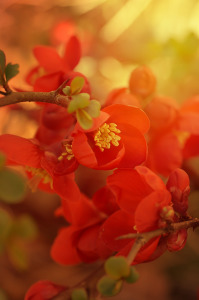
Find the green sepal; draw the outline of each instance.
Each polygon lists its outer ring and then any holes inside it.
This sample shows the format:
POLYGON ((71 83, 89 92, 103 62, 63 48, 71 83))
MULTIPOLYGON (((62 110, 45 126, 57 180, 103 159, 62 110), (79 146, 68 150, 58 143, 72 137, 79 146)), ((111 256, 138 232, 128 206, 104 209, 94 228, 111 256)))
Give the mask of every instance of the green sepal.
POLYGON ((97 289, 100 293, 102 295, 108 297, 114 296, 118 294, 121 290, 123 282, 123 280, 116 280, 107 275, 105 275, 99 280, 97 285, 97 289))
POLYGON ((72 292, 71 296, 71 300, 88 300, 88 296, 86 290, 83 288, 77 288, 79 289, 74 289, 72 292))
POLYGON ((70 102, 68 106, 68 113, 72 113, 76 111, 77 109, 81 109, 86 107, 88 106, 90 102, 90 98, 89 94, 85 93, 80 93, 82 94, 74 95, 72 96, 72 100, 70 102))
POLYGON ((1 200, 7 203, 17 203, 23 200, 24 195, 25 197, 26 189, 26 184, 24 179, 22 176, 7 168, 4 168, 4 169, 0 171, 0 200, 1 200))
POLYGON ((14 64, 8 63, 5 69, 5 73, 6 81, 8 81, 14 77, 19 73, 19 66, 18 64, 14 64))
POLYGON ((0 74, 3 75, 5 70, 6 60, 5 54, 1 49, 0 51, 0 67, 1 71, 0 69, 0 74))
POLYGON ((96 118, 98 117, 100 113, 101 105, 99 102, 100 101, 95 100, 91 100, 88 106, 88 107, 85 108, 86 111, 91 117, 96 118))
POLYGON ((87 130, 91 128, 93 124, 93 121, 90 115, 83 109, 78 109, 76 112, 76 116, 77 120, 82 128, 85 130, 87 130))
POLYGON ((71 93, 72 95, 80 93, 80 92, 82 89, 84 85, 85 81, 83 77, 77 76, 79 77, 76 77, 72 80, 70 85, 71 89, 71 93))
POLYGON ((130 269, 130 273, 128 277, 124 278, 127 283, 135 283, 139 278, 139 274, 134 267, 131 267, 130 269))
POLYGON ((115 257, 110 257, 110 258, 106 260, 105 265, 105 270, 108 275, 117 280, 118 279, 129 276, 130 272, 130 267, 125 257, 121 256, 113 256, 115 257))
POLYGON ((66 86, 66 87, 62 89, 62 91, 65 95, 69 96, 71 94, 71 90, 70 86, 66 86))

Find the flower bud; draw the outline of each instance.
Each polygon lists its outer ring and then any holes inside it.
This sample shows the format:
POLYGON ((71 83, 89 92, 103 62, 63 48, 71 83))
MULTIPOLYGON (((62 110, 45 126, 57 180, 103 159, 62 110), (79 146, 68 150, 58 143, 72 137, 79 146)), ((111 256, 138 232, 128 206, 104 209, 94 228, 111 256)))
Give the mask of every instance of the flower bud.
POLYGON ((117 294, 121 291, 123 281, 121 280, 116 280, 107 275, 103 277, 98 281, 97 287, 98 291, 104 296, 113 296, 117 294))
POLYGON ((129 276, 125 278, 125 281, 128 283, 135 283, 139 278, 139 274, 134 267, 130 267, 130 272, 129 276))
POLYGON ((115 279, 119 279, 122 277, 127 277, 130 273, 130 267, 126 259, 122 256, 119 256, 115 257, 111 257, 106 261, 105 266, 105 270, 108 275, 115 279))

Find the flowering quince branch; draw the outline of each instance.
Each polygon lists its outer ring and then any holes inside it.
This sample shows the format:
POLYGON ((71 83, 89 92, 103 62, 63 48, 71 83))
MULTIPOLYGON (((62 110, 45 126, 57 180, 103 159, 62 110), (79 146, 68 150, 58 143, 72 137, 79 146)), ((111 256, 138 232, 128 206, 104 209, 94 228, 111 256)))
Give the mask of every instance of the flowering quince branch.
POLYGON ((146 232, 140 233, 136 233, 132 234, 130 233, 116 238, 117 240, 126 239, 132 239, 132 238, 136 239, 134 244, 131 249, 127 257, 127 261, 128 261, 130 265, 134 260, 137 254, 142 247, 149 241, 154 238, 158 236, 175 232, 181 229, 195 228, 199 226, 199 220, 198 218, 194 218, 186 221, 176 223, 172 223, 167 226, 168 227, 158 229, 153 231, 146 232))
POLYGON ((188 174, 181 169, 183 160, 199 153, 195 150, 199 140, 199 101, 192 101, 180 109, 161 98, 155 97, 156 78, 147 67, 136 68, 131 74, 128 88, 117 89, 110 93, 102 110, 98 101, 90 99, 90 86, 85 76, 73 70, 79 61, 81 50, 78 38, 73 35, 66 44, 64 55, 60 57, 54 48, 43 46, 35 46, 34 53, 39 65, 31 71, 27 77, 27 82, 32 85, 33 91, 29 92, 12 91, 7 82, 18 73, 18 65, 6 64, 5 54, 0 50, 0 85, 5 90, 1 92, 0 107, 23 102, 42 102, 40 123, 33 139, 27 139, 6 133, 0 136, 0 151, 5 153, 7 165, 21 165, 29 178, 29 185, 34 191, 37 187, 45 191, 59 195, 61 199, 61 205, 55 213, 65 218, 67 225, 59 231, 51 249, 51 258, 62 265, 72 265, 100 260, 104 261, 105 276, 99 279, 98 269, 72 287, 64 287, 46 280, 35 283, 27 292, 24 300, 45 300, 62 299, 79 300, 98 299, 102 296, 115 296, 121 289, 124 281, 134 283, 139 277, 133 265, 155 259, 167 251, 177 251, 182 249, 187 241, 187 228, 199 226, 199 219, 190 217, 187 212, 190 183, 188 174), (80 164, 94 170, 111 170, 112 174, 107 177, 106 184, 89 198, 81 192, 75 180, 74 173, 80 164), (156 173, 161 174, 168 179, 166 184, 156 173), (92 285, 95 280, 97 288, 92 285))

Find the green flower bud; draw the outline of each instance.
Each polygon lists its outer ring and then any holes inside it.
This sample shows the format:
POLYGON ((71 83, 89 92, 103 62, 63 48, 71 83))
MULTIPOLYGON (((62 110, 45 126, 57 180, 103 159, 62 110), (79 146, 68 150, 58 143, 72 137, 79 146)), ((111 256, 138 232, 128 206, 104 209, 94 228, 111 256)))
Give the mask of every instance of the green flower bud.
POLYGON ((119 293, 121 290, 123 282, 123 280, 116 280, 112 278, 111 277, 106 275, 107 276, 102 277, 98 282, 97 286, 97 290, 99 291, 101 295, 109 297, 113 296, 119 293))
POLYGON ((127 277, 130 273, 130 267, 125 257, 121 256, 116 256, 114 257, 110 257, 105 263, 105 270, 107 274, 111 276, 111 277, 115 279, 119 279, 123 277, 127 277))
POLYGON ((77 288, 79 289, 74 289, 72 292, 71 296, 71 300, 88 300, 88 298, 86 290, 83 288, 77 288))
POLYGON ((125 278, 125 281, 128 283, 135 283, 139 278, 139 274, 134 267, 130 267, 130 272, 129 276, 125 278))

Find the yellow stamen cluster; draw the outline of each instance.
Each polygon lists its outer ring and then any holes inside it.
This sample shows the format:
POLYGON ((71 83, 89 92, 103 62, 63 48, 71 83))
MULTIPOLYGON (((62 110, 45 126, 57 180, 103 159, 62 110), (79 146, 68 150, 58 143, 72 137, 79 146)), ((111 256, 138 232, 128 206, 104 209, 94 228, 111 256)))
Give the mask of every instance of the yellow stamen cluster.
POLYGON ((103 149, 110 149, 111 145, 118 146, 121 138, 117 133, 118 133, 122 132, 117 128, 117 124, 113 123, 108 123, 110 124, 104 123, 98 130, 95 134, 94 137, 95 145, 99 147, 102 152, 105 150, 103 149))
POLYGON ((73 152, 72 151, 72 146, 70 142, 69 141, 65 141, 63 144, 63 145, 65 149, 64 153, 63 151, 62 153, 58 158, 59 162, 60 161, 65 157, 70 161, 74 156, 73 152))
POLYGON ((52 187, 53 181, 51 176, 47 173, 47 171, 41 168, 35 168, 27 166, 25 168, 26 172, 27 171, 31 173, 32 173, 33 177, 29 180, 29 185, 32 190, 35 191, 40 181, 42 180, 44 184, 45 184, 49 183, 52 189, 52 187))

